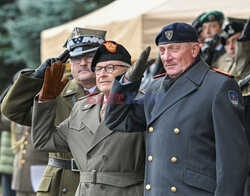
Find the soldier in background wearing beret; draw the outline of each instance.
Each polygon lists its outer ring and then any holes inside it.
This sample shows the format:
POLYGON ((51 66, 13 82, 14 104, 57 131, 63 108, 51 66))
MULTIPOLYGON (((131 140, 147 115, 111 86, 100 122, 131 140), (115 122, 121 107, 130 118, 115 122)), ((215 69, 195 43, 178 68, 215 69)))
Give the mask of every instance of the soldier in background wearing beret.
POLYGON ((138 100, 131 101, 131 93, 138 90, 143 72, 146 68, 146 61, 148 57, 149 49, 145 50, 136 64, 123 75, 116 78, 110 93, 123 95, 122 104, 114 104, 117 100, 106 106, 105 117, 106 124, 112 131, 146 131, 146 167, 144 196, 168 195, 191 196, 243 196, 248 170, 248 163, 249 151, 244 126, 244 108, 242 96, 238 85, 230 76, 209 69, 209 67, 199 55, 200 48, 196 31, 191 25, 184 23, 173 23, 164 27, 157 36, 155 42, 159 49, 160 54, 166 73, 155 78, 146 90, 145 96, 138 100))
POLYGON ((238 22, 230 22, 223 28, 220 37, 221 42, 226 51, 226 53, 219 57, 219 58, 212 66, 224 72, 226 72, 232 74, 233 69, 234 67, 233 65, 235 61, 236 51, 237 40, 241 35, 244 25, 244 23, 238 22))
POLYGON ((225 53, 223 46, 220 41, 220 36, 224 19, 224 14, 220 11, 209 11, 211 12, 207 12, 204 14, 199 18, 199 22, 202 26, 202 31, 200 34, 203 36, 205 44, 201 49, 203 53, 203 57, 206 62, 211 66, 219 57, 225 53))
MULTIPOLYGON (((45 61, 35 70, 26 72, 22 72, 20 76, 5 97, 1 107, 3 114, 11 120, 23 125, 31 126, 32 115, 31 114, 31 106, 32 108, 34 98, 41 89, 44 81, 45 69, 57 61, 66 62, 70 56, 71 70, 73 78, 74 79, 70 80, 56 100, 57 108, 55 115, 54 124, 57 125, 68 117, 73 106, 79 99, 79 98, 97 90, 95 85, 95 75, 91 70, 91 64, 93 56, 99 45, 103 43, 105 40, 106 31, 81 28, 75 27, 65 45, 67 49, 64 53, 57 58, 50 58, 45 61)), ((70 152, 64 153, 58 151, 54 152, 50 152, 48 163, 38 188, 37 192, 37 196, 74 196, 80 179, 79 173, 75 167, 74 161, 70 152)), ((53 91, 58 91, 58 86, 52 86, 53 91)))
POLYGON ((110 101, 109 94, 115 76, 122 74, 131 66, 131 57, 127 50, 121 45, 111 41, 107 41, 102 44, 96 52, 91 65, 96 74, 96 82, 98 89, 102 92, 99 94, 91 94, 78 101, 73 108, 69 118, 56 127, 53 124, 56 107, 56 98, 59 92, 51 91, 51 86, 57 86, 61 88, 65 85, 65 80, 61 81, 63 69, 63 65, 58 63, 53 64, 51 68, 46 70, 46 73, 43 87, 39 95, 39 102, 34 101, 33 120, 32 125, 33 142, 36 148, 42 150, 57 151, 66 152, 71 151, 78 167, 80 171, 80 182, 75 196, 143 196, 143 187, 145 163, 145 152, 144 133, 140 132, 131 134, 127 133, 113 132, 106 127, 103 119, 105 106, 110 101))

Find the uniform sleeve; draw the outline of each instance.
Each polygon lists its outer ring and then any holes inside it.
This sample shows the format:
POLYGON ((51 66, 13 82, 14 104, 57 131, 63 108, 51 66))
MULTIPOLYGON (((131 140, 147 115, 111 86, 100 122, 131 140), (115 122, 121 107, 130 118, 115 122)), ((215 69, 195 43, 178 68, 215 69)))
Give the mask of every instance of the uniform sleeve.
POLYGON ((32 121, 32 133, 31 135, 33 144, 36 149, 44 151, 65 152, 70 152, 67 142, 68 123, 68 119, 64 120, 59 126, 55 127, 54 124, 56 108, 56 100, 51 100, 44 102, 40 103, 34 102, 32 121))
POLYGON ((10 120, 8 119, 4 116, 0 114, 0 131, 10 131, 10 120))
POLYGON ((31 109, 35 95, 39 92, 42 86, 43 82, 43 80, 29 77, 30 73, 33 73, 30 71, 26 72, 23 72, 16 81, 7 94, 4 99, 1 106, 1 110, 4 115, 11 120, 17 123, 22 125, 31 126, 31 109))
POLYGON ((136 100, 135 97, 139 89, 140 83, 133 83, 122 85, 119 81, 120 77, 117 77, 114 82, 111 90, 110 95, 113 98, 111 102, 107 104, 105 112, 105 120, 106 126, 113 131, 132 132, 146 131, 146 122, 144 110, 143 97, 136 100))
POLYGON ((216 149, 216 164, 217 186, 215 196, 227 195, 228 196, 243 196, 244 188, 248 173, 248 165, 249 151, 246 138, 244 126, 244 109, 243 100, 238 86, 236 82, 232 79, 228 79, 221 87, 218 91, 213 101, 212 110, 212 116, 214 129, 216 149))

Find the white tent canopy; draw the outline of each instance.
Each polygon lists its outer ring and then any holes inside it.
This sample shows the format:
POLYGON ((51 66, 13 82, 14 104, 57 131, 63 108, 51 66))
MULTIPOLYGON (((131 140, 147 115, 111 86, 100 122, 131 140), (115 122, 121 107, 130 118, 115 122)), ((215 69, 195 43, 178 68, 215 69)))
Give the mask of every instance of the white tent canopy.
POLYGON ((155 37, 162 27, 173 22, 190 22, 203 12, 214 10, 221 10, 226 16, 240 18, 248 18, 250 15, 250 0, 220 0, 222 1, 212 0, 207 1, 203 0, 133 0, 116 0, 108 5, 89 14, 65 24, 46 30, 41 33, 41 56, 42 60, 52 57, 58 56, 64 49, 62 47, 69 36, 74 27, 83 27, 107 30, 107 36, 106 40, 113 40, 125 46, 131 54, 134 60, 138 57, 142 49, 149 45, 152 47, 151 57, 156 57, 158 53, 157 47, 155 46, 154 41, 155 37))

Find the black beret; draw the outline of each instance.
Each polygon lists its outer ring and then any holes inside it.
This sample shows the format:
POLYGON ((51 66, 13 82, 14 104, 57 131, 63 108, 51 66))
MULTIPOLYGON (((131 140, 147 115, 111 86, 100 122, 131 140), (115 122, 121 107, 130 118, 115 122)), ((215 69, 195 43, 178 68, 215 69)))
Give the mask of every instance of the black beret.
POLYGON ((172 23, 162 28, 161 33, 160 31, 156 37, 155 42, 158 47, 158 45, 174 43, 189 42, 198 42, 198 36, 195 28, 192 26, 186 23, 172 23))
POLYGON ((240 22, 231 22, 226 25, 225 26, 222 31, 220 36, 221 42, 224 46, 226 44, 226 40, 232 36, 239 32, 242 32, 243 30, 244 24, 240 22))
POLYGON ((107 41, 103 43, 102 43, 96 51, 91 64, 91 68, 94 69, 97 63, 102 62, 113 60, 118 60, 129 64, 130 66, 131 64, 131 56, 127 50, 121 45, 113 41, 107 41))

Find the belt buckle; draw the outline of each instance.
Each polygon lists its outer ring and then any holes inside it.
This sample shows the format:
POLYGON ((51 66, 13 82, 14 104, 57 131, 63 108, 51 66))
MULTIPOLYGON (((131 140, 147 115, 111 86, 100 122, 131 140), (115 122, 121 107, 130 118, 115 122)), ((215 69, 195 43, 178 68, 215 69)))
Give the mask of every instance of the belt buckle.
POLYGON ((80 172, 80 171, 77 166, 74 158, 72 158, 71 161, 71 170, 74 172, 80 172))
POLYGON ((97 172, 96 170, 92 170, 91 172, 91 176, 92 180, 91 183, 96 184, 97 172))

